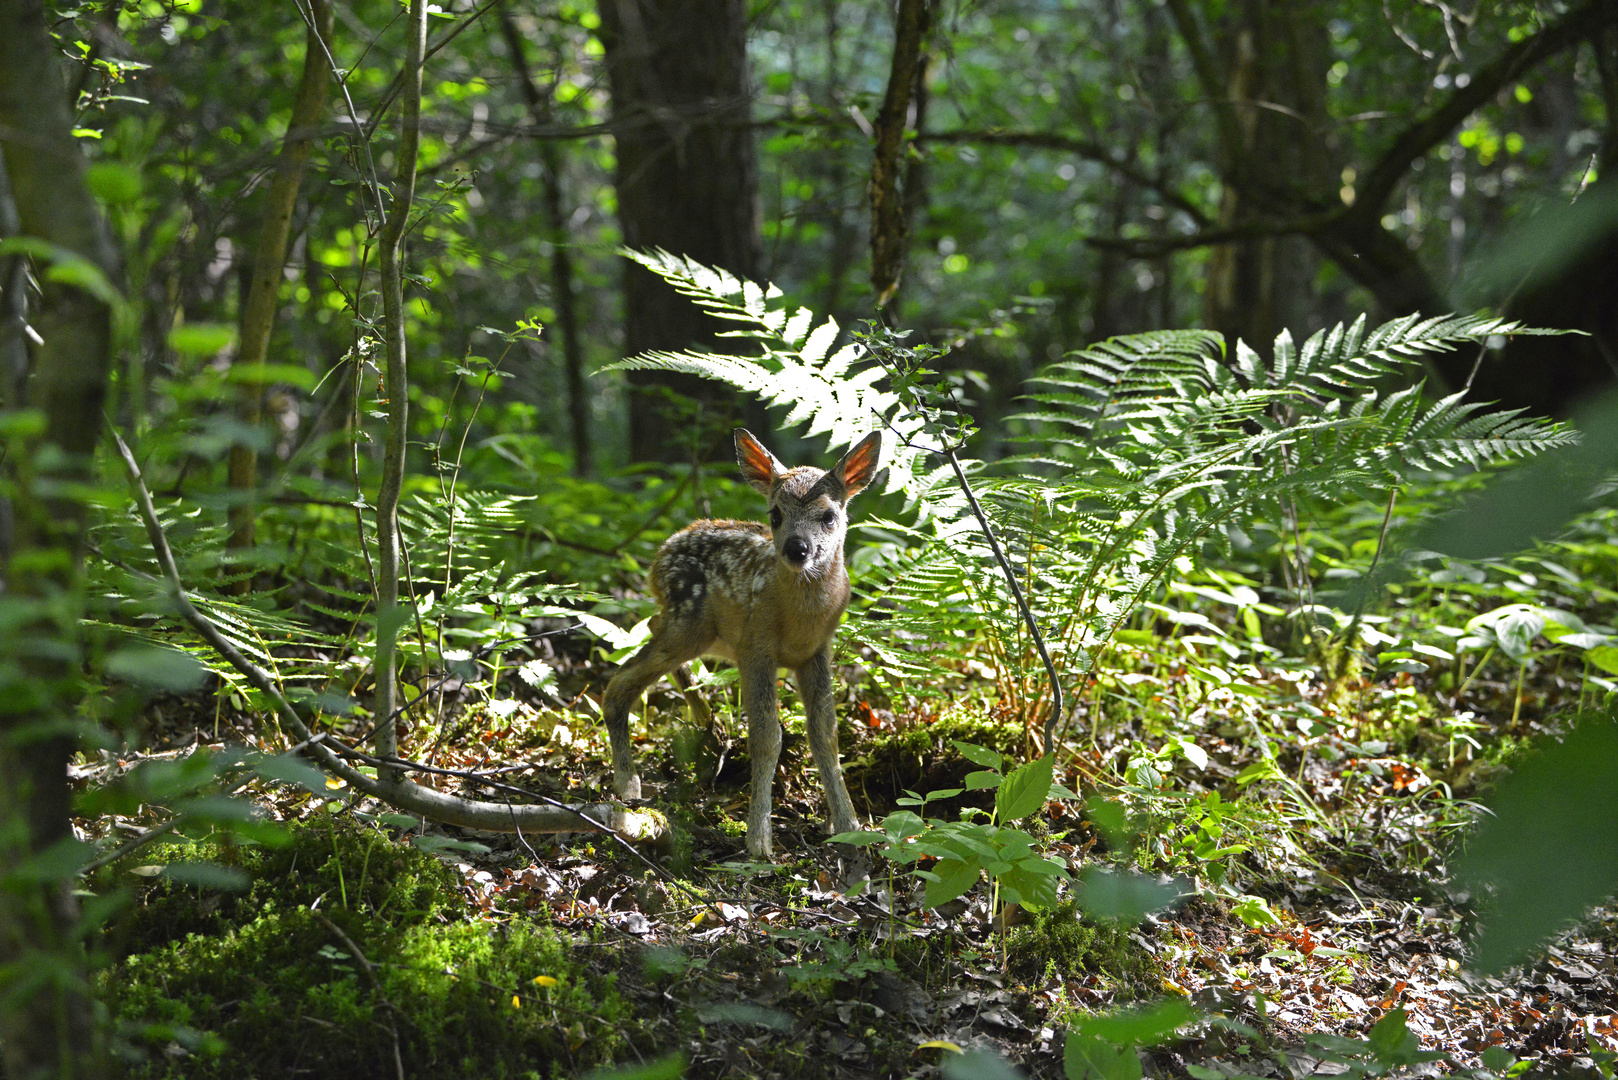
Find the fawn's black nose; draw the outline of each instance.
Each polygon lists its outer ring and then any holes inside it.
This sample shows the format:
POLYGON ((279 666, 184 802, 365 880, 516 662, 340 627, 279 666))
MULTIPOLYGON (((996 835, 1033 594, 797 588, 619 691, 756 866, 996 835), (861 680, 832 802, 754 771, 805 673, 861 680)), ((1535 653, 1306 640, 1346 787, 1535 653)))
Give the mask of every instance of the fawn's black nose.
POLYGON ((796 565, 804 563, 808 558, 810 551, 809 545, 802 537, 792 536, 787 539, 783 546, 784 557, 791 563, 796 565))

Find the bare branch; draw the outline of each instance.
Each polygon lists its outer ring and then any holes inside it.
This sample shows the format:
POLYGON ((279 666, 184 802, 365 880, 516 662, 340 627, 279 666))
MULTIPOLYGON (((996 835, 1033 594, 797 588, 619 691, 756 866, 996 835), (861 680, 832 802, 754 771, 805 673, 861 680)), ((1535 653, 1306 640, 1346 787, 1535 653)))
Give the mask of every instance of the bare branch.
POLYGON ((1096 141, 1048 132, 989 129, 918 133, 916 142, 930 143, 1023 146, 1065 152, 1102 165, 1134 184, 1157 192, 1166 202, 1183 211, 1200 225, 1207 224, 1210 219, 1200 206, 1188 197, 1125 161, 1096 141))
POLYGON ((1380 217, 1382 209, 1414 162, 1450 136, 1452 131, 1510 82, 1543 61, 1580 42, 1596 30, 1618 23, 1618 5, 1609 0, 1588 0, 1583 6, 1531 37, 1510 46, 1492 62, 1472 74, 1465 86, 1457 87, 1440 105, 1399 134, 1366 174, 1356 193, 1355 214, 1380 217))

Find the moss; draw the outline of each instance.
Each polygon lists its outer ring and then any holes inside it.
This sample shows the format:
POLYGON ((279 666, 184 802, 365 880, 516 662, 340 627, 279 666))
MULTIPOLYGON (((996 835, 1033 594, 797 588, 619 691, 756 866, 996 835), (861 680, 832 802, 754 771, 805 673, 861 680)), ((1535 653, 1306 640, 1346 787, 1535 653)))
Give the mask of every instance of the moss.
POLYGON ((1029 983, 1048 978, 1068 979, 1099 973, 1125 989, 1146 984, 1150 968, 1150 956, 1130 939, 1127 929, 1118 923, 1088 920, 1079 910, 1075 901, 1070 900, 1049 909, 1030 912, 1030 923, 1012 929, 1007 942, 1007 961, 1010 972, 1029 983))
MULTIPOLYGON (((136 890, 132 909, 113 929, 113 943, 124 953, 140 953, 191 935, 220 935, 267 909, 315 906, 327 912, 337 909, 367 910, 407 924, 433 918, 453 918, 466 910, 456 874, 440 860, 343 816, 322 815, 291 827, 291 843, 278 848, 182 842, 152 846, 142 857, 153 865, 206 859, 237 867, 248 875, 252 884, 244 893, 203 890, 158 877, 136 890)), ((126 883, 110 868, 96 879, 97 892, 126 883)))
MULTIPOLYGON (((850 789, 867 800, 871 813, 880 813, 893 806, 895 799, 907 790, 919 792, 961 787, 966 774, 979 768, 962 757, 952 744, 956 741, 974 743, 1020 760, 1025 733, 1018 723, 993 718, 977 710, 961 708, 945 713, 932 723, 918 724, 890 734, 877 735, 864 744, 859 754, 843 762, 850 789)), ((979 793, 976 805, 988 805, 993 793, 979 793)), ((956 802, 936 804, 929 810, 959 808, 956 802)), ((958 802, 962 806, 971 801, 969 797, 958 802)))
POLYGON ((427 1076, 512 1077, 568 1073, 610 1059, 626 1012, 611 977, 595 977, 575 961, 569 943, 545 922, 521 922, 502 927, 454 920, 466 911, 454 874, 434 857, 353 824, 325 820, 293 829, 293 843, 284 849, 214 853, 236 861, 255 876, 250 891, 220 896, 160 880, 144 889, 123 932, 140 947, 102 975, 101 988, 124 1036, 123 1051, 131 1077, 341 1077, 392 1074, 395 1037, 402 1059, 427 1076))

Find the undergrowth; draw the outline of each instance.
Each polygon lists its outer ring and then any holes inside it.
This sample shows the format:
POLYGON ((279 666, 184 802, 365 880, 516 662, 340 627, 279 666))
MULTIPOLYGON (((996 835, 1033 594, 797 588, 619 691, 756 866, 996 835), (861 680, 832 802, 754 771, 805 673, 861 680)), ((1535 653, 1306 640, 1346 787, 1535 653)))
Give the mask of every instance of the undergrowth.
MULTIPOLYGON (((127 1075, 145 1078, 351 1077, 393 1074, 396 1055, 424 1075, 473 1078, 566 1076, 612 1057, 625 1011, 611 979, 593 976, 577 963, 568 941, 541 917, 494 925, 473 919, 455 873, 437 858, 336 815, 321 814, 291 828, 287 847, 220 850, 214 857, 248 872, 252 883, 243 893, 217 892, 160 878, 136 888, 132 909, 113 931, 128 948, 124 960, 102 974, 100 988, 117 1023, 127 1075)), ((196 857, 195 845, 175 844, 149 854, 170 862, 196 857)))

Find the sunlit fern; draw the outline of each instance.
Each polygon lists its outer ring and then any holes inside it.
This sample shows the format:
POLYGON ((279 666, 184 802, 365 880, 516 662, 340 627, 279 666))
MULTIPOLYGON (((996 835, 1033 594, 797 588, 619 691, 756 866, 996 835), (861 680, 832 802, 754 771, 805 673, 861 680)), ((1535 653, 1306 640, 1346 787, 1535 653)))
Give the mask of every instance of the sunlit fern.
POLYGON ((804 426, 806 436, 827 435, 833 452, 852 445, 875 428, 885 427, 892 436, 884 440, 884 463, 890 472, 886 490, 903 490, 924 515, 958 516, 960 498, 948 466, 905 444, 921 440, 922 420, 904 412, 899 396, 881 385, 885 373, 857 342, 833 350, 843 332, 833 318, 817 320, 809 309, 771 306, 782 294, 777 288, 739 280, 729 273, 661 251, 625 253, 715 316, 736 327, 721 336, 753 341, 760 352, 751 356, 695 351, 651 351, 610 366, 607 370, 657 370, 692 374, 731 385, 769 404, 788 408, 783 427, 804 426))
POLYGON ((1226 544, 1229 529, 1268 515, 1296 514, 1311 501, 1384 496, 1421 471, 1501 463, 1567 444, 1577 436, 1562 425, 1462 402, 1459 394, 1428 403, 1421 398, 1422 357, 1507 334, 1533 332, 1503 320, 1464 316, 1399 319, 1366 333, 1364 319, 1315 334, 1299 348, 1286 332, 1278 337, 1268 361, 1240 342, 1228 363, 1220 336, 1196 330, 1118 338, 1075 353, 1035 375, 1034 409, 1015 418, 1030 424, 1026 455, 1010 460, 988 494, 1013 551, 1022 552, 1036 607, 1049 619, 1058 648, 1077 671, 1088 671, 1119 625, 1170 575, 1177 561, 1226 544))
MULTIPOLYGON (((1426 355, 1530 330, 1495 318, 1410 316, 1366 332, 1365 319, 1313 335, 1300 347, 1284 332, 1267 361, 1243 343, 1227 358, 1221 336, 1207 331, 1164 331, 1117 338, 1071 354, 1035 376, 1030 410, 1020 415, 1025 452, 983 477, 984 501, 1042 624, 1051 629, 1058 662, 1070 674, 1089 672, 1117 629, 1185 559, 1226 544, 1230 528, 1312 499, 1346 499, 1387 492, 1421 471, 1499 463, 1565 444, 1576 436, 1564 426, 1463 403, 1458 394, 1429 403, 1422 398, 1420 363, 1426 355)), ((804 310, 770 306, 780 293, 662 252, 627 254, 717 316, 739 327, 729 335, 759 343, 755 357, 691 351, 647 353, 616 366, 700 374, 790 410, 786 422, 829 434, 835 447, 854 442, 877 416, 904 440, 923 444, 921 419, 906 413, 858 344, 830 352, 840 330, 804 310)), ((892 457, 893 479, 923 510, 916 526, 881 523, 891 550, 856 575, 866 617, 852 635, 876 647, 919 643, 919 651, 982 630, 1003 689, 1035 687, 1020 621, 992 572, 984 538, 964 524, 944 469, 921 451, 907 450, 892 457)), ((1038 702, 1021 701, 1032 716, 1038 702)))

